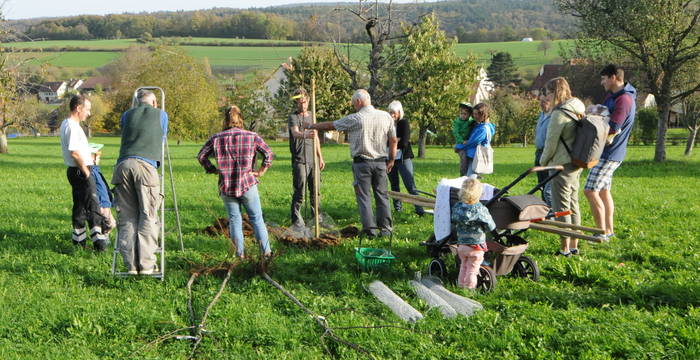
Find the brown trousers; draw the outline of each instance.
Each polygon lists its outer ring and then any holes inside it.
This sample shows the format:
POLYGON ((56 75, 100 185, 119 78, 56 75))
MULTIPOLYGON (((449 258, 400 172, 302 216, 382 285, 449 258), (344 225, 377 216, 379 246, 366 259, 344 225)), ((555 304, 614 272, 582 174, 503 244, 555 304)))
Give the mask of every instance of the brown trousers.
POLYGON ((156 169, 145 161, 129 158, 116 165, 112 180, 114 186, 115 200, 118 217, 117 223, 119 248, 125 265, 129 271, 137 270, 138 271, 155 269, 156 263, 155 252, 158 248, 158 238, 160 226, 158 216, 158 210, 163 197, 160 191, 160 180, 156 169))

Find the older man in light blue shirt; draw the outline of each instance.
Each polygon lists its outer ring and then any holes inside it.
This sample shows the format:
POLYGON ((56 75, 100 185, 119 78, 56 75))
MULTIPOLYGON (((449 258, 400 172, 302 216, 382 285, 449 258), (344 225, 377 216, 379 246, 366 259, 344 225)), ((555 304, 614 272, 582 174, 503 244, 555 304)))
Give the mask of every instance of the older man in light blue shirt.
MULTIPOLYGON (((535 157, 535 166, 540 166, 540 160, 544 147, 547 134, 547 129, 549 124, 551 112, 551 105, 546 98, 546 88, 541 88, 539 97, 541 110, 535 131, 535 144, 536 148, 535 157)), ((542 199, 551 207, 551 187, 550 183, 547 183, 542 192, 542 199)), ((538 183, 545 181, 549 175, 548 172, 542 171, 537 173, 538 183)))

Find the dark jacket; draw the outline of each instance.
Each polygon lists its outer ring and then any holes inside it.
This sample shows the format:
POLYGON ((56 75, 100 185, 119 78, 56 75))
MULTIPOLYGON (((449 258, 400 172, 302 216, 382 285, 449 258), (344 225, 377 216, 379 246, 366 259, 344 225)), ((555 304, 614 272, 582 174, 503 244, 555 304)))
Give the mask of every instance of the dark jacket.
POLYGON ((402 150, 402 159, 410 159, 414 157, 411 146, 410 141, 410 134, 411 134, 409 122, 406 118, 403 118, 396 123, 396 135, 399 139, 397 146, 397 150, 402 150))

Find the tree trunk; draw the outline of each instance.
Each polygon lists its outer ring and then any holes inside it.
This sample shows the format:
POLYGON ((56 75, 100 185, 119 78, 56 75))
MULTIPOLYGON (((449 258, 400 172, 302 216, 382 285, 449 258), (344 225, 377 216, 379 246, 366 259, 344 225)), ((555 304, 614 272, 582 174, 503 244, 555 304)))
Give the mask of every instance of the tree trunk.
POLYGON ((4 128, 0 128, 0 153, 8 153, 8 149, 7 136, 4 128))
POLYGON ((696 138, 698 130, 699 130, 700 126, 694 126, 690 127, 689 125, 689 132, 686 144, 684 155, 689 157, 692 153, 696 138))
POLYGON ((665 101, 660 102, 659 106, 658 115, 659 115, 655 154, 654 161, 658 162, 662 162, 666 160, 666 148, 665 150, 666 140, 667 127, 671 106, 670 101, 664 99, 665 101))
POLYGON ((425 158, 426 136, 427 138, 427 127, 421 125, 419 128, 418 149, 419 147, 418 154, 418 158, 425 158))

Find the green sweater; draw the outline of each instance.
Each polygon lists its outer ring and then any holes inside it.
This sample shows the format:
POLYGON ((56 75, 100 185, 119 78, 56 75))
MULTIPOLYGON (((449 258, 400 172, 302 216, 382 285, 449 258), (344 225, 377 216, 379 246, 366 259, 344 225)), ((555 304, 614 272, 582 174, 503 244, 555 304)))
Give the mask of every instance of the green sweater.
POLYGON ((122 131, 120 154, 119 159, 136 156, 141 157, 157 162, 161 161, 162 151, 163 132, 160 122, 160 110, 148 105, 142 105, 127 111, 123 117, 124 121, 122 131))
POLYGON ((455 140, 455 144, 461 144, 468 140, 475 121, 471 116, 465 121, 458 116, 453 122, 452 127, 452 132, 454 136, 455 140))

